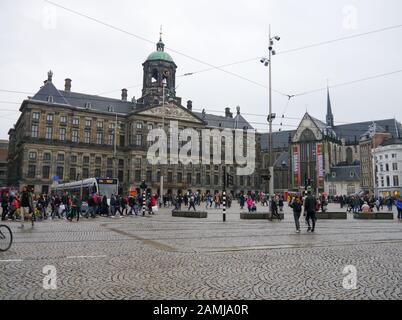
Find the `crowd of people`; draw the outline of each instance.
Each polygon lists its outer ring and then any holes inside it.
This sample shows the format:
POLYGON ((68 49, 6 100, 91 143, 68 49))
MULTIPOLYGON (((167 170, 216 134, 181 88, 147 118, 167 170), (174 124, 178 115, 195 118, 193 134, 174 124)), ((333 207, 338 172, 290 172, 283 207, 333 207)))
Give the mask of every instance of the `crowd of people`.
POLYGON ((303 196, 299 194, 289 195, 286 200, 282 193, 270 197, 267 193, 259 192, 238 193, 234 195, 228 191, 224 198, 221 192, 209 193, 202 193, 189 191, 175 195, 166 194, 162 197, 150 192, 145 192, 145 203, 143 193, 139 192, 135 195, 126 195, 112 194, 109 200, 106 195, 90 194, 84 203, 78 192, 70 193, 66 192, 62 195, 57 194, 45 195, 36 195, 25 186, 20 193, 6 192, 1 193, 2 220, 15 220, 19 218, 23 229, 25 219, 30 216, 35 220, 58 219, 79 220, 81 215, 89 219, 97 216, 114 217, 132 216, 142 214, 155 214, 159 207, 172 207, 176 210, 195 210, 203 205, 208 209, 221 209, 224 204, 227 209, 231 208, 233 199, 237 200, 242 211, 246 208, 251 213, 257 212, 257 206, 268 207, 272 217, 280 220, 286 203, 293 209, 296 231, 300 233, 300 216, 304 207, 304 213, 308 227, 308 231, 314 232, 317 212, 325 212, 329 202, 338 203, 341 209, 346 208, 347 212, 361 212, 365 213, 385 210, 392 211, 394 206, 397 206, 398 218, 402 220, 402 200, 391 197, 384 198, 353 195, 328 197, 324 193, 315 198, 310 188, 303 196))

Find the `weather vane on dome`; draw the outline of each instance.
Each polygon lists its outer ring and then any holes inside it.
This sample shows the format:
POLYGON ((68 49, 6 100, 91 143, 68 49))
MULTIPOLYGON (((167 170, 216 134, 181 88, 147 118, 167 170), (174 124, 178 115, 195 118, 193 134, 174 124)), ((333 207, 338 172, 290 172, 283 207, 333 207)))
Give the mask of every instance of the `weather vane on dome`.
POLYGON ((162 24, 160 27, 160 41, 162 41, 162 24))

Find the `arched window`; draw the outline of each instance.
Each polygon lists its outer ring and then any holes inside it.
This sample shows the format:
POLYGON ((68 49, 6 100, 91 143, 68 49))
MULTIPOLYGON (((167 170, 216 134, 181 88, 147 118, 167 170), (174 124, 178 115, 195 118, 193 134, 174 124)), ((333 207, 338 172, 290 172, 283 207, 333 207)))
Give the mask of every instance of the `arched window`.
POLYGON ((305 142, 309 141, 313 141, 315 140, 315 136, 313 132, 309 129, 306 129, 302 132, 301 136, 300 141, 305 142))
POLYGON ((158 71, 157 69, 153 69, 152 72, 152 80, 151 78, 152 83, 154 83, 158 81, 158 71))
POLYGON ((351 147, 348 147, 346 150, 346 161, 348 164, 352 164, 353 160, 353 151, 351 147))

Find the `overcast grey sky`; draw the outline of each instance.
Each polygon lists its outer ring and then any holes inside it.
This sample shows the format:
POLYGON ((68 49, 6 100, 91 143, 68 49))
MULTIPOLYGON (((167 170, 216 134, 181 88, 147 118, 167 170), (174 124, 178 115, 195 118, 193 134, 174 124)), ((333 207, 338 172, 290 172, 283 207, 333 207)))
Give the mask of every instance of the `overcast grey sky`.
MULTIPOLYGON (((146 38, 156 43, 159 36, 159 27, 163 24, 163 39, 167 47, 214 65, 222 65, 267 54, 269 23, 274 34, 282 37, 275 47, 278 52, 311 44, 395 25, 402 24, 402 2, 398 0, 240 0, 213 0, 195 1, 181 0, 159 1, 116 0, 112 1, 86 0, 53 0, 59 4, 146 38)), ((142 64, 150 53, 155 50, 155 44, 148 43, 53 6, 41 0, 0 0, 0 89, 36 92, 46 79, 49 68, 54 72, 53 83, 63 90, 65 77, 72 78, 72 91, 94 94, 116 90, 106 96, 119 98, 121 88, 142 84, 142 64)), ((325 87, 327 80, 333 85, 402 69, 402 28, 276 56, 273 62, 273 88, 285 93, 293 94, 325 87)), ((185 101, 191 99, 195 109, 218 110, 239 105, 243 113, 268 114, 268 93, 265 88, 217 70, 177 78, 177 94, 185 101)), ((335 122, 352 122, 390 118, 402 119, 402 72, 390 76, 332 89, 331 94, 335 122)), ((306 110, 315 117, 325 120, 326 106, 326 92, 322 91, 292 99, 284 116, 301 118, 306 110)), ((258 60, 224 68, 263 85, 268 84, 268 70, 258 60)), ((19 117, 19 105, 0 102, 0 138, 8 138, 8 131, 19 117)), ((205 69, 209 67, 175 53, 170 52, 178 67, 178 75, 205 69)), ((274 112, 282 116, 288 98, 274 94, 274 112)), ((0 101, 21 102, 28 95, 0 92, 0 101)), ((265 117, 245 116, 261 131, 267 130, 267 126, 256 124, 267 122, 265 117)), ((294 129, 299 120, 284 119, 284 129, 294 129)), ((129 89, 129 96, 140 96, 141 86, 129 89)), ((281 120, 276 120, 276 130, 281 120)))

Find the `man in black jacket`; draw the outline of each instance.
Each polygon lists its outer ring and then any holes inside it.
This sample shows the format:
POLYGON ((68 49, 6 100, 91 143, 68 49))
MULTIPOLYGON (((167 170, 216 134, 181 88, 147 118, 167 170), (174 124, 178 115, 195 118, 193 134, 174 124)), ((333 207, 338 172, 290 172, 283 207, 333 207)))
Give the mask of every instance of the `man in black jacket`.
POLYGON ((316 198, 312 195, 311 189, 310 189, 306 198, 304 204, 304 211, 306 215, 306 219, 308 226, 307 232, 311 231, 312 232, 316 231, 315 230, 316 216, 316 206, 317 202, 316 198), (312 221, 312 229, 311 227, 310 222, 310 218, 312 221))

